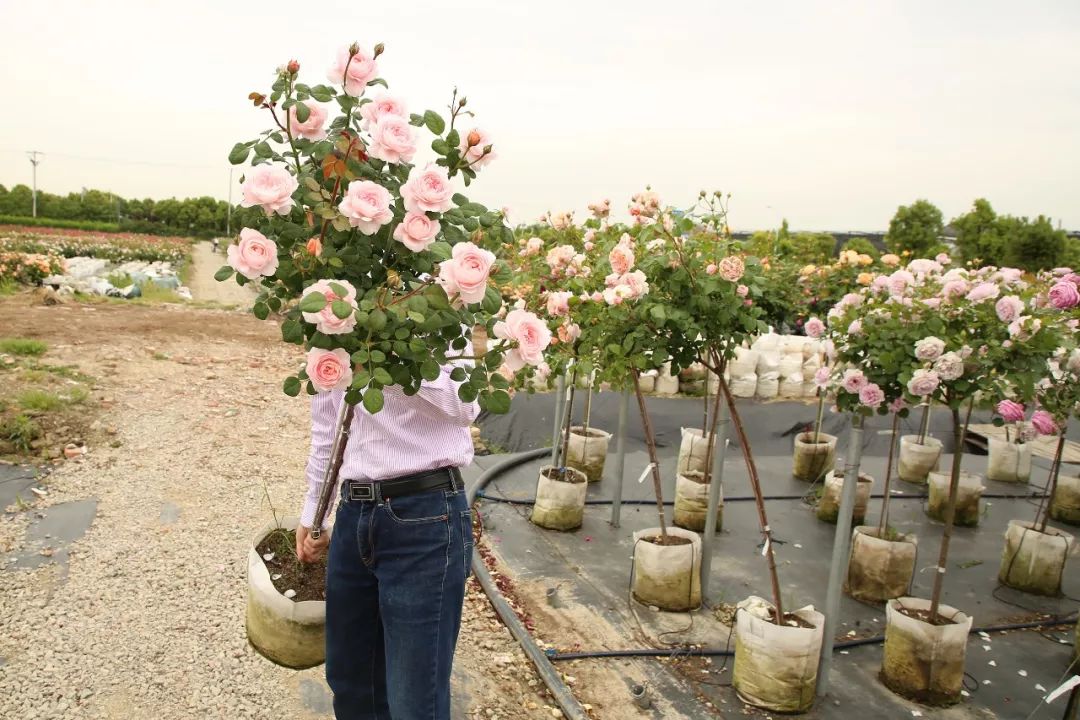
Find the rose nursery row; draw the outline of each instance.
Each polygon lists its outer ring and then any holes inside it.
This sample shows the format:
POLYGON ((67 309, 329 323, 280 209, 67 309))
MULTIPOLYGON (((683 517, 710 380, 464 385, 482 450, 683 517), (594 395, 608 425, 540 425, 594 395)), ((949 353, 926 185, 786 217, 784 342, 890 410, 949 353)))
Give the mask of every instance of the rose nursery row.
MULTIPOLYGON (((801 478, 844 486, 832 479, 835 441, 819 431, 825 402, 850 415, 856 433, 869 415, 897 418, 936 407, 954 417, 954 446, 961 449, 974 397, 1003 402, 1001 422, 1013 423, 1008 444, 1019 447, 1036 430, 1060 435, 1077 409, 1080 365, 1075 336, 1080 277, 1065 268, 1033 277, 1011 269, 952 267, 947 257, 911 260, 843 254, 828 285, 837 296, 802 324, 806 336, 781 338, 768 332, 769 262, 749 254, 729 232, 727 197, 702 193, 690 207, 670 208, 649 188, 629 200, 630 223, 612 222, 610 200, 592 204, 589 218, 578 225, 570 213, 548 214, 533 235, 517 236, 504 215, 462 194, 498 155, 498 146, 455 90, 445 111, 412 112, 379 75, 380 44, 370 51, 355 44, 338 52, 326 76, 332 85, 303 84, 296 60, 279 67, 270 90, 248 96, 271 126, 257 137, 234 145, 230 161, 252 164, 240 179, 244 206, 263 209, 261 221, 240 230, 217 279, 260 284, 252 310, 261 320, 280 312, 282 341, 304 348, 307 360, 282 382, 285 393, 345 391, 341 428, 358 412, 379 413, 389 398, 413 394, 445 372, 457 383, 459 398, 493 413, 507 412, 514 391, 570 380, 551 460, 540 469, 532 521, 560 531, 580 525, 588 481, 602 476, 608 433, 590 426, 591 389, 602 385, 633 394, 644 430, 659 524, 634 534, 633 593, 646 604, 684 611, 700 606, 701 538, 689 527, 707 530, 719 519, 706 511, 720 417, 728 412, 754 490, 772 597, 741 602, 736 624, 734 686, 749 703, 780 711, 803 711, 811 705, 826 618, 812 608, 785 609, 767 507, 734 396, 813 390, 818 398, 818 426, 797 438, 794 470, 801 478), (653 430, 642 387, 651 376, 654 385, 678 377, 705 395, 702 427, 685 434, 677 488, 674 528, 668 526, 653 430), (580 426, 572 423, 580 387, 580 426)), ((963 521, 961 453, 942 482, 934 481, 934 440, 923 431, 900 450, 899 476, 936 487, 945 528, 932 598, 899 598, 890 584, 883 679, 896 693, 943 704, 959 700, 964 647, 939 647, 971 626, 969 617, 940 603, 952 526, 963 521)), ((257 647, 281 647, 283 636, 318 653, 310 626, 319 613, 299 620, 293 603, 265 586, 249 607, 249 634, 257 647)), ((1023 585, 1013 571, 1033 567, 1033 549, 1047 535, 1048 501, 1025 526, 1002 581, 1023 585)), ((888 524, 887 505, 876 528, 856 533, 851 568, 864 567, 860 548, 873 539, 886 543, 887 556, 909 550, 888 524)), ((324 492, 311 527, 318 530, 329 506, 324 492)), ((823 500, 823 519, 847 522, 823 500)), ((250 577, 262 578, 266 569, 256 556, 250 577)), ((816 267, 804 275, 808 288, 818 276, 816 267)))
POLYGON ((0 226, 0 252, 15 252, 52 255, 68 258, 79 256, 96 258, 118 263, 133 261, 156 261, 181 262, 190 252, 190 238, 156 236, 131 233, 104 233, 40 227, 0 226))

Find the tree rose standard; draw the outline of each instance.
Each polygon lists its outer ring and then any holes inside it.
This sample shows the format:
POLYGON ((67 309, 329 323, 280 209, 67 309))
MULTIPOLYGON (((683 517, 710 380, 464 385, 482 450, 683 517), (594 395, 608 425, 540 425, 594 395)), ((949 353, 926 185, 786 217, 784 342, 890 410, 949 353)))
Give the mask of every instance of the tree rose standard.
POLYGON ((355 45, 340 51, 327 76, 334 86, 302 84, 296 60, 279 69, 270 94, 251 93, 253 104, 270 115, 275 126, 254 140, 236 144, 229 156, 234 165, 255 157, 242 182, 244 206, 262 208, 265 218, 240 232, 216 278, 261 285, 252 311, 260 320, 281 312, 283 340, 306 349, 305 366, 284 382, 284 392, 295 397, 303 387, 311 396, 312 445, 307 465, 308 487, 294 540, 301 566, 329 552, 325 593, 325 661, 337 719, 449 720, 451 667, 472 555, 472 519, 459 470, 474 458, 469 426, 481 409, 499 413, 509 410, 508 389, 516 371, 540 365, 551 335, 545 323, 529 312, 514 309, 501 320, 502 298, 495 286, 509 279, 509 269, 491 252, 514 238, 501 212, 492 211, 459 193, 495 155, 486 131, 454 127, 470 113, 455 92, 449 106, 449 122, 434 110, 410 115, 403 100, 385 92, 365 97, 371 86, 388 87, 377 74, 382 45, 370 52, 355 45), (482 328, 496 340, 478 357, 470 345, 472 328, 482 328), (339 495, 333 533, 323 519, 339 495), (434 135, 428 152, 420 142, 421 127, 434 135), (327 104, 343 111, 331 121, 327 104))

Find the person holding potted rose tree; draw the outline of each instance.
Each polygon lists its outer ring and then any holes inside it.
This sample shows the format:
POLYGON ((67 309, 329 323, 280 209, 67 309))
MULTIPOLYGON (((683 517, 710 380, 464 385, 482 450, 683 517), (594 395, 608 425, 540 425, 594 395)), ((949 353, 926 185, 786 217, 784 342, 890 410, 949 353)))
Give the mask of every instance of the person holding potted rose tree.
MULTIPOLYGON (((474 455, 468 426, 481 409, 505 413, 511 403, 507 389, 516 370, 540 364, 550 337, 545 323, 531 313, 516 309, 497 319, 503 300, 494 285, 507 279, 510 271, 489 249, 513 240, 502 215, 458 194, 496 154, 484 131, 458 127, 466 99, 451 99, 449 123, 438 113, 409 114, 401 97, 369 88, 387 85, 377 74, 382 44, 370 51, 355 44, 339 52, 327 75, 333 86, 302 84, 296 60, 279 69, 269 94, 252 93, 250 100, 274 122, 258 139, 236 144, 229 159, 238 165, 254 153, 254 165, 243 179, 244 205, 262 207, 266 216, 257 226, 242 228, 217 279, 262 284, 252 312, 261 320, 283 311, 282 340, 307 349, 306 367, 284 381, 284 392, 295 397, 303 387, 312 397, 312 445, 307 467, 308 490, 295 531, 295 553, 302 566, 329 554, 325 580, 325 661, 336 716, 342 719, 449 720, 451 668, 472 552, 472 523, 459 470, 474 455), (478 326, 495 338, 480 362, 471 351, 470 334, 478 326), (337 495, 340 499, 332 532, 325 519, 337 495), (422 145, 434 151, 433 162, 420 164, 422 145), (329 101, 342 112, 330 120, 329 101), (436 138, 421 141, 422 127, 436 138)), ((321 636, 321 609, 274 593, 249 593, 248 634, 256 648, 278 661, 300 667, 296 656, 275 656, 321 636)), ((248 564, 252 587, 267 572, 260 562, 248 564)))

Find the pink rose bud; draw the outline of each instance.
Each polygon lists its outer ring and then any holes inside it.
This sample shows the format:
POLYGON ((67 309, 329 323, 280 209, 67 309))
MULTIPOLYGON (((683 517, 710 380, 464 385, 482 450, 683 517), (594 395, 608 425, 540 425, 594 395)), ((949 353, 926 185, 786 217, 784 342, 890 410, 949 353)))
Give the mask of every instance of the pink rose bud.
POLYGON ((706 268, 706 273, 709 275, 715 275, 718 271, 718 266, 714 263, 710 263, 706 268))
POLYGON ((360 48, 359 43, 355 42, 350 45, 348 50, 350 57, 356 55, 359 51, 360 48))
POLYGON ((468 133, 467 138, 468 147, 473 147, 481 143, 482 138, 480 133, 475 130, 473 130, 468 133))
POLYGON ((383 43, 378 43, 374 49, 374 58, 376 58, 385 52, 385 47, 383 43))
POLYGON ((318 257, 322 255, 322 245, 318 236, 314 236, 307 241, 306 248, 313 256, 318 257))
POLYGON ((297 60, 293 59, 294 60, 290 60, 287 66, 287 71, 292 75, 296 75, 300 68, 300 66, 297 60))
POLYGON ((1011 423, 1022 421, 1025 415, 1025 409, 1023 404, 1009 400, 1003 400, 997 404, 997 411, 1004 421, 1011 423))

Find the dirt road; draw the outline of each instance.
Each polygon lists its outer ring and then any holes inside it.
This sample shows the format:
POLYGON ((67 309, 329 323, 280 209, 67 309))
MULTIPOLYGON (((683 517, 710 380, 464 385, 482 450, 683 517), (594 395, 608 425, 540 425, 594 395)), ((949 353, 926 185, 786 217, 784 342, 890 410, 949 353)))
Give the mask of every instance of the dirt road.
POLYGON ((194 243, 192 253, 193 271, 188 283, 195 301, 212 301, 227 305, 235 305, 245 308, 250 306, 255 293, 252 285, 238 286, 234 280, 219 282, 214 279, 214 275, 221 266, 225 264, 225 255, 221 253, 214 253, 210 241, 194 243))

